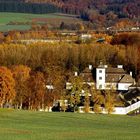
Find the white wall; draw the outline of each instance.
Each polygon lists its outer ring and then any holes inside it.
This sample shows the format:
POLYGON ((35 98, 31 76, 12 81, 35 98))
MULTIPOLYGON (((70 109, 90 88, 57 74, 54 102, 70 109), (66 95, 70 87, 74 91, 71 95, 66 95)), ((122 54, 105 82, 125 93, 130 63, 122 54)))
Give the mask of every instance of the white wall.
MULTIPOLYGON (((124 107, 115 107, 113 112, 111 114, 125 115, 126 115, 127 111, 126 113, 126 108, 124 107)), ((84 109, 85 107, 84 106, 80 106, 79 109, 79 113, 85 113, 84 109)), ((101 107, 101 113, 104 114, 108 114, 108 112, 104 109, 106 108, 101 107)), ((93 110, 93 107, 90 107, 90 109, 89 113, 94 113, 96 112, 90 110, 93 110)))
POLYGON ((128 87, 132 85, 132 83, 118 83, 118 90, 128 90, 130 88, 128 87))
POLYGON ((114 114, 125 115, 126 114, 126 110, 125 107, 115 107, 113 112, 110 114, 114 114))
POLYGON ((108 91, 109 89, 112 90, 117 90, 117 83, 105 83, 105 87, 108 91))
POLYGON ((70 90, 72 88, 72 84, 70 82, 66 82, 66 89, 70 90))

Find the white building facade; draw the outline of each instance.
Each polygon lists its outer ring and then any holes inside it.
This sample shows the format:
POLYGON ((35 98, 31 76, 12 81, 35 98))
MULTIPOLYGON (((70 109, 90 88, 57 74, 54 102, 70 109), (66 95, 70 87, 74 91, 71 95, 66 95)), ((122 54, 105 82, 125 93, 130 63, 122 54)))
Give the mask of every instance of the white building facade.
POLYGON ((135 85, 135 81, 132 76, 132 72, 131 74, 127 74, 124 70, 122 65, 118 65, 117 68, 108 67, 107 65, 100 65, 100 66, 96 68, 96 89, 105 90, 113 89, 114 90, 128 90, 129 86, 133 85, 134 83, 135 85))

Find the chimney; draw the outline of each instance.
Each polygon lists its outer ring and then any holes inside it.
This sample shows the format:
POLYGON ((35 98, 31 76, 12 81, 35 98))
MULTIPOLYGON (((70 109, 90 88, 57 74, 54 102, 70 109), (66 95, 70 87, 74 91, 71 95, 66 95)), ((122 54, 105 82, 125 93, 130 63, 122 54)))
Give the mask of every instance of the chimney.
POLYGON ((76 72, 75 71, 74 76, 78 76, 78 72, 76 72))
POLYGON ((89 65, 89 70, 92 70, 92 65, 89 65))
POLYGON ((118 68, 122 69, 123 67, 123 65, 117 65, 117 69, 118 68))
POLYGON ((133 75, 131 70, 130 72, 130 76, 132 76, 133 75))
POLYGON ((104 68, 108 68, 108 65, 104 65, 104 68))
POLYGON ((103 63, 104 62, 100 61, 100 65, 103 65, 103 63))

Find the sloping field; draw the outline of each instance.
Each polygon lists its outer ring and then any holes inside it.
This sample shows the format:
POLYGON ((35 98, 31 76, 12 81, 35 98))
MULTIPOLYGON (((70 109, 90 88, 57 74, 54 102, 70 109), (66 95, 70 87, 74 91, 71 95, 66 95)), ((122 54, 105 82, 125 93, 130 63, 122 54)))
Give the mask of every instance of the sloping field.
POLYGON ((104 115, 87 114, 69 113, 56 113, 36 112, 24 111, 4 110, 0 110, 0 140, 139 140, 140 138, 140 118, 138 115, 137 117, 131 116, 124 116, 104 115))
POLYGON ((47 22, 48 26, 59 26, 62 21, 66 22, 64 23, 69 23, 82 22, 82 20, 73 15, 62 14, 58 13, 50 14, 30 14, 18 13, 14 13, 0 12, 0 31, 5 31, 17 29, 18 30, 23 30, 30 29, 31 25, 31 23, 35 22, 39 24, 44 24, 44 23, 46 24, 47 22))

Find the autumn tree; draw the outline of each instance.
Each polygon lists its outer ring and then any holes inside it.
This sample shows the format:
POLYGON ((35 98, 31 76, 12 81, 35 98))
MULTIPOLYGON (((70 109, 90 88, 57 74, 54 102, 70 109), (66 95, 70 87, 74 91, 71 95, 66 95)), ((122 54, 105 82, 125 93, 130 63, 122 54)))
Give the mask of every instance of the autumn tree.
POLYGON ((76 26, 77 26, 77 30, 82 31, 84 31, 84 25, 81 23, 77 23, 76 26))
POLYGON ((139 72, 140 66, 139 68, 140 62, 139 64, 140 56, 139 58, 140 54, 139 46, 135 45, 130 45, 132 46, 127 46, 126 51, 126 55, 125 59, 126 63, 126 68, 127 66, 128 71, 132 71, 133 73, 133 75, 136 79, 139 72))
POLYGON ((44 76, 43 73, 39 72, 32 72, 30 76, 30 78, 28 82, 29 89, 28 100, 28 108, 31 109, 37 110, 41 109, 45 109, 45 105, 44 107, 45 101, 45 93, 46 89, 44 76))
POLYGON ((140 43, 140 37, 139 33, 118 33, 120 34, 116 34, 112 39, 111 44, 115 45, 116 44, 123 44, 127 46, 130 45, 139 45, 140 43))
POLYGON ((115 103, 115 92, 114 94, 113 90, 106 90, 105 93, 105 102, 104 103, 105 109, 109 115, 111 113, 114 111, 115 103))
POLYGON ((133 24, 132 20, 126 19, 121 19, 120 21, 116 22, 116 25, 115 26, 117 29, 122 28, 122 29, 129 28, 134 26, 134 22, 133 24))
POLYGON ((84 105, 85 111, 87 114, 90 110, 90 93, 91 95, 90 90, 91 87, 89 85, 85 84, 83 87, 83 90, 82 90, 84 93, 84 105))
POLYGON ((0 67, 0 106, 3 107, 5 107, 3 106, 7 103, 13 104, 12 103, 14 99, 16 94, 15 91, 14 86, 15 88, 15 81, 11 72, 7 67, 0 67))
POLYGON ((93 103, 94 103, 93 108, 94 112, 96 113, 100 113, 101 111, 101 107, 104 103, 104 97, 101 91, 100 90, 96 90, 95 88, 96 87, 92 88, 91 95, 93 103))
POLYGON ((4 42, 9 43, 12 41, 11 36, 7 35, 9 36, 7 36, 4 38, 4 42))
POLYGON ((61 101, 61 111, 65 112, 68 108, 68 103, 67 105, 68 101, 67 98, 68 100, 67 95, 67 90, 66 89, 64 90, 63 91, 61 95, 61 99, 60 97, 61 101))
POLYGON ((68 100, 71 105, 71 107, 75 108, 74 109, 74 111, 77 111, 78 110, 77 107, 80 102, 80 99, 83 87, 83 79, 79 76, 72 76, 70 79, 71 87, 70 92, 68 94, 68 100))
POLYGON ((23 103, 27 97, 29 95, 27 95, 28 93, 27 82, 30 76, 29 74, 30 74, 31 69, 29 67, 22 65, 16 65, 18 66, 13 66, 12 68, 13 76, 15 80, 16 85, 15 88, 16 92, 16 96, 15 101, 16 107, 22 109, 23 103))
POLYGON ((61 98, 62 95, 64 90, 65 79, 64 68, 63 70, 60 66, 56 66, 52 65, 54 66, 47 65, 45 71, 45 76, 47 88, 46 89, 46 96, 47 94, 46 104, 49 108, 50 107, 53 105, 54 101, 55 101, 61 98))
POLYGON ((0 42, 2 42, 3 41, 4 37, 3 33, 0 32, 0 42))

